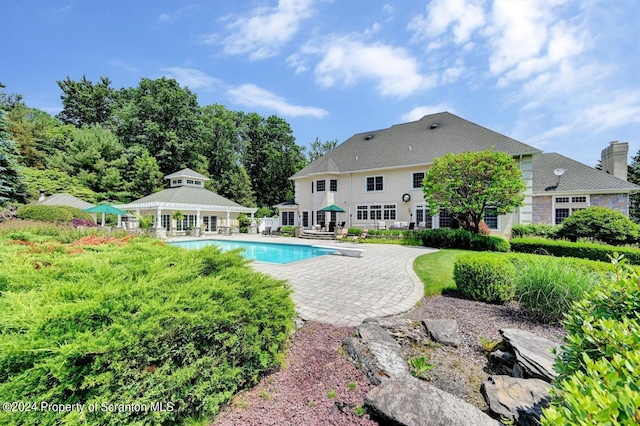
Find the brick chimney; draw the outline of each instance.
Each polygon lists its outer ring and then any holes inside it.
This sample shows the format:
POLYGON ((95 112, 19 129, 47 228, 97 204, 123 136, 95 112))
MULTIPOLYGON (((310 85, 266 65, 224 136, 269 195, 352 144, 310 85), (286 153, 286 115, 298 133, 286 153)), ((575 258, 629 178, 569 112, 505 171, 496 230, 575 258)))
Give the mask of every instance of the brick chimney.
POLYGON ((606 149, 602 150, 601 154, 602 170, 618 178, 627 181, 627 162, 629 146, 627 142, 612 141, 606 149))

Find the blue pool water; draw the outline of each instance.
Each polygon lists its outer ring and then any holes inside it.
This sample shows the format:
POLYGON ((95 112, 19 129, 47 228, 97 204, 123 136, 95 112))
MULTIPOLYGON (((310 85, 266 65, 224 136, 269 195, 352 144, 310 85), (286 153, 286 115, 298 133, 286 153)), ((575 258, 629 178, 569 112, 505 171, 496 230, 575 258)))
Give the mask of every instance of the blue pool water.
POLYGON ((219 246, 224 251, 235 249, 243 249, 242 253, 245 258, 252 260, 271 263, 284 264, 328 254, 336 252, 333 250, 302 245, 271 243, 230 241, 214 240, 208 240, 199 240, 169 243, 172 245, 189 249, 199 249, 207 246, 214 245, 219 246))

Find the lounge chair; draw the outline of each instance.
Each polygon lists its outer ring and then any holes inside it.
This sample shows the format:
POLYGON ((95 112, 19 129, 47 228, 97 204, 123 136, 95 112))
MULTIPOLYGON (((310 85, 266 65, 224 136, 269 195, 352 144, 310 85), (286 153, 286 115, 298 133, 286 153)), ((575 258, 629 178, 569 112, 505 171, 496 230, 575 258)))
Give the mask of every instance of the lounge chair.
POLYGON ((342 228, 344 228, 346 223, 344 220, 339 226, 342 228))
POLYGON ((364 242, 366 239, 368 235, 368 229, 366 228, 364 228, 362 233, 359 235, 354 236, 353 242, 364 242))
POLYGON ((379 221, 378 224, 378 229, 380 230, 384 230, 386 229, 386 225, 385 221, 379 221))
POLYGON ((271 235, 271 231, 272 227, 264 227, 266 228, 262 231, 262 235, 264 236, 267 235, 271 235))
POLYGON ((426 222, 419 222, 418 225, 418 230, 425 230, 426 228, 426 222))
POLYGON ((336 241, 343 241, 346 236, 347 238, 348 233, 348 229, 343 227, 340 231, 335 237, 336 241))
POLYGON ((408 230, 412 231, 415 230, 415 222, 411 222, 410 224, 409 222, 408 230))
POLYGON ((281 227, 278 227, 276 230, 271 232, 271 235, 274 236, 281 236, 281 227))

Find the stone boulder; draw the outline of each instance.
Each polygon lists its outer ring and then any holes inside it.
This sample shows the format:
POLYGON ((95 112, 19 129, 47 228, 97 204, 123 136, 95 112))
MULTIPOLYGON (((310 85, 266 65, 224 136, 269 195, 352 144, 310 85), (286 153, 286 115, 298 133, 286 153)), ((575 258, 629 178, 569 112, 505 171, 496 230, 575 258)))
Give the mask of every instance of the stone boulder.
POLYGON ((461 343, 458 323, 454 320, 432 320, 429 319, 421 321, 433 340, 448 346, 458 347, 461 343))
MULTIPOLYGON (((547 339, 538 336, 532 333, 523 330, 513 329, 503 329, 499 331, 508 347, 512 349, 516 357, 517 364, 523 372, 524 377, 538 378, 550 383, 557 375, 553 368, 553 366, 556 356, 552 353, 552 349, 560 350, 560 345, 547 339)), ((514 365, 514 371, 518 370, 514 365)))
POLYGON ((551 396, 549 392, 550 384, 540 379, 524 379, 501 375, 499 376, 491 376, 484 381, 481 387, 481 392, 490 408, 490 413, 497 417, 502 417, 516 421, 516 424, 539 424, 542 408, 548 406, 551 396))
POLYGON ((376 323, 369 322, 359 326, 356 331, 358 337, 352 337, 348 338, 343 341, 343 347, 349 356, 360 365, 360 368, 374 385, 378 385, 384 381, 393 378, 401 377, 410 373, 408 364, 400 346, 398 342, 386 331, 376 323))
POLYGON ((469 426, 484 425, 499 426, 500 424, 477 408, 452 395, 411 376, 407 375, 401 378, 386 381, 370 391, 365 399, 365 405, 377 416, 392 424, 411 426, 425 425, 442 426, 469 426))

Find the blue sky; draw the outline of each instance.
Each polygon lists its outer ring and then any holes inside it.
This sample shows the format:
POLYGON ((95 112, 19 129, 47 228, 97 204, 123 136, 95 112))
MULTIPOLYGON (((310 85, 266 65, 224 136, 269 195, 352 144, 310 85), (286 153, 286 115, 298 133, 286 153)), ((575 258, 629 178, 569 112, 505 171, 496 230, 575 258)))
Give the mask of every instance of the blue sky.
POLYGON ((141 78, 173 77, 196 93, 201 105, 220 103, 231 109, 283 117, 290 123, 298 144, 305 145, 316 139, 344 141, 353 134, 383 128, 445 110, 546 151, 554 151, 593 166, 611 140, 629 141, 631 156, 640 149, 640 0, 576 1, 548 0, 447 0, 390 2, 350 0, 178 1, 156 0, 116 1, 0 0, 0 80, 7 86, 6 91, 23 94, 28 105, 56 114, 61 108, 58 80, 109 77, 115 88, 136 86, 141 78))

